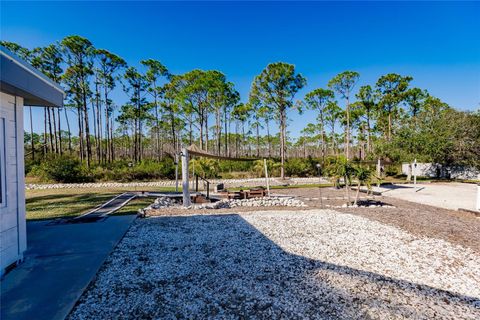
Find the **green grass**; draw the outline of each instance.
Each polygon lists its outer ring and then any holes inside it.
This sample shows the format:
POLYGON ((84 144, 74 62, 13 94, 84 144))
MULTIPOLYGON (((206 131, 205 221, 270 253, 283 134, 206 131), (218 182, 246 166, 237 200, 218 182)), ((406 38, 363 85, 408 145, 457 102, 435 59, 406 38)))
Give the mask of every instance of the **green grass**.
POLYGON ((475 180, 475 179, 473 180, 470 179, 466 180, 458 180, 458 182, 467 183, 476 184, 480 184, 480 180, 475 180))
MULTIPOLYGON (((92 188, 88 189, 61 189, 39 190, 26 190, 26 214, 27 220, 39 220, 59 218, 78 216, 104 203, 117 195, 127 191, 135 191, 135 188, 128 189, 120 188, 92 188)), ((155 187, 147 188, 137 188, 138 191, 142 190, 149 191, 174 191, 174 188, 161 188, 155 187)))

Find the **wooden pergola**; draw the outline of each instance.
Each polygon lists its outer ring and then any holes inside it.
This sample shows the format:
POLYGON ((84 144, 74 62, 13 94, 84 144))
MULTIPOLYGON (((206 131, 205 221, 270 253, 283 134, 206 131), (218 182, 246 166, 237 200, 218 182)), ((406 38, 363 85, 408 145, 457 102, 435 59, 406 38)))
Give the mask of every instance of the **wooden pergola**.
MULTIPOLYGON (((194 155, 198 156, 223 160, 240 161, 251 161, 262 160, 258 158, 239 158, 217 155, 210 153, 200 149, 195 145, 193 144, 188 147, 183 147, 180 154, 182 162, 182 182, 183 204, 185 206, 190 206, 191 204, 190 194, 189 187, 189 161, 190 155, 194 155)), ((267 181, 267 189, 268 187, 268 176, 267 172, 266 163, 265 164, 265 169, 267 181)))

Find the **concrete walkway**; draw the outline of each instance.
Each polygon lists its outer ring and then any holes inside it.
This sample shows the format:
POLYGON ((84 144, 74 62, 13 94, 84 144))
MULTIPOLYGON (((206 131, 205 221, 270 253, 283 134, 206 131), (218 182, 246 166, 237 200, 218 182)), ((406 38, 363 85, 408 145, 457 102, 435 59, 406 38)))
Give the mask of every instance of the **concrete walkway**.
POLYGON ((74 224, 54 224, 48 225, 49 221, 27 222, 28 249, 23 263, 5 276, 1 283, 1 320, 14 320, 29 319, 44 320, 64 319, 95 275, 108 255, 128 229, 135 216, 128 216, 113 216, 97 222, 74 224))
POLYGON ((115 197, 103 204, 84 214, 73 219, 81 219, 85 217, 104 217, 115 212, 127 204, 139 195, 135 192, 127 192, 119 195, 115 197))

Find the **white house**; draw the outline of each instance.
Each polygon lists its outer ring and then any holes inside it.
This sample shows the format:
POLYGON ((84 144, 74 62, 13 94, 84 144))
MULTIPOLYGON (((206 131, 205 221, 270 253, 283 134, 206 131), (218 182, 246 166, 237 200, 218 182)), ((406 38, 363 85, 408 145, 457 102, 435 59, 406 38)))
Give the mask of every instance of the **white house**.
POLYGON ((0 45, 0 253, 0 275, 4 274, 7 269, 23 259, 23 254, 27 247, 25 207, 24 161, 24 133, 23 106, 62 106, 64 94, 62 88, 30 65, 0 45))

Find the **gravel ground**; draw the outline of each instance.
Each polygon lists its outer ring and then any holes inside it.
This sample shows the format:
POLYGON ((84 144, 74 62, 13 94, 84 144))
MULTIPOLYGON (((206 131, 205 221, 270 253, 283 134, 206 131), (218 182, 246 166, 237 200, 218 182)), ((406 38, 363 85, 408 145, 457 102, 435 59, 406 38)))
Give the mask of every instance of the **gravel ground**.
POLYGON ((416 236, 399 228, 360 216, 329 210, 280 210, 272 211, 243 212, 236 214, 220 213, 176 216, 170 215, 137 220, 104 265, 93 284, 88 288, 70 315, 70 319, 142 318, 171 319, 183 318, 240 319, 250 318, 321 319, 479 319, 480 312, 480 254, 470 249, 439 239, 416 236))
MULTIPOLYGON (((389 197, 379 196, 373 198, 395 206, 395 208, 336 208, 335 211, 362 216, 389 225, 400 228, 419 237, 425 237, 441 239, 459 245, 470 248, 480 254, 480 219, 470 213, 439 208, 389 197)), ((301 189, 288 189, 278 190, 279 193, 297 197, 311 208, 321 208, 326 205, 338 206, 346 202, 344 190, 337 190, 333 188, 303 188, 301 189), (320 194, 323 199, 320 202, 320 194)), ((361 194, 363 198, 366 194, 361 194)))

